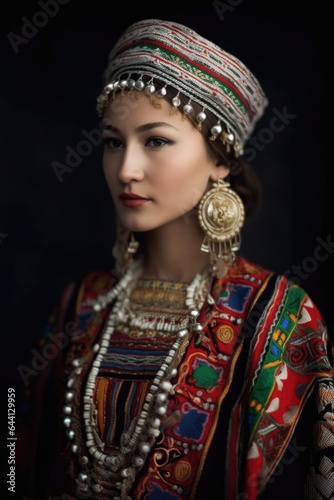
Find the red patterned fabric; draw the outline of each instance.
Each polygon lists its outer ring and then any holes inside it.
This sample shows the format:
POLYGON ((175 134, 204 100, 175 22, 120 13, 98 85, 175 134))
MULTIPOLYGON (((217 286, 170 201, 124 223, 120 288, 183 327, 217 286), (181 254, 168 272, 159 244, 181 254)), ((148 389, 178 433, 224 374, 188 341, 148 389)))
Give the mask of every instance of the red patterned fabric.
MULTIPOLYGON (((177 375, 173 381, 175 395, 170 398, 167 414, 162 423, 161 431, 144 467, 139 474, 130 495, 134 500, 187 499, 202 500, 209 490, 213 499, 281 499, 284 491, 292 493, 289 498, 330 499, 334 494, 334 392, 329 339, 325 325, 317 308, 305 291, 282 276, 277 276, 240 257, 226 277, 214 281, 211 292, 212 299, 203 305, 199 319, 203 327, 201 334, 192 337, 179 365, 177 375)), ((87 359, 76 392, 73 417, 79 451, 73 454, 63 428, 59 432, 57 440, 58 457, 54 449, 44 450, 50 480, 43 484, 39 470, 35 471, 32 487, 23 490, 29 499, 46 498, 30 491, 44 488, 44 494, 75 499, 75 478, 82 468, 77 457, 87 453, 82 432, 82 390, 93 359, 92 347, 101 335, 109 309, 96 313, 88 303, 104 290, 109 289, 117 279, 110 273, 92 273, 87 276, 76 296, 75 315, 68 314, 68 301, 64 304, 65 314, 56 317, 75 319, 68 347, 48 366, 56 371, 56 384, 72 369, 72 361, 78 357, 87 359)), ((55 431, 55 422, 61 423, 62 416, 42 412, 43 395, 51 376, 48 371, 30 381, 33 397, 38 404, 31 407, 40 413, 39 420, 30 419, 31 433, 36 422, 39 430, 55 431)), ((112 497, 97 493, 89 498, 103 499, 112 497)), ((40 451, 36 439, 34 448, 35 458, 40 451)), ((62 326, 56 322, 52 331, 62 326)), ((64 400, 64 390, 59 396, 64 400)))

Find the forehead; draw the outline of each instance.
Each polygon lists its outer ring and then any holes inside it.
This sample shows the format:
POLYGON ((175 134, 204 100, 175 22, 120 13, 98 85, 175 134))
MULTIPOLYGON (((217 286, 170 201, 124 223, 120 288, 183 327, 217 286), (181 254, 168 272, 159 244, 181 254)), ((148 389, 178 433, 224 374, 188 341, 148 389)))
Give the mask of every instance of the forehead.
POLYGON ((103 115, 103 121, 113 125, 115 128, 120 129, 130 126, 136 127, 149 122, 164 122, 174 127, 180 128, 184 130, 184 128, 194 128, 192 124, 187 120, 182 119, 181 113, 175 114, 171 113, 172 105, 163 98, 156 98, 152 99, 143 92, 139 94, 132 92, 125 95, 117 93, 114 98, 111 97, 103 115))

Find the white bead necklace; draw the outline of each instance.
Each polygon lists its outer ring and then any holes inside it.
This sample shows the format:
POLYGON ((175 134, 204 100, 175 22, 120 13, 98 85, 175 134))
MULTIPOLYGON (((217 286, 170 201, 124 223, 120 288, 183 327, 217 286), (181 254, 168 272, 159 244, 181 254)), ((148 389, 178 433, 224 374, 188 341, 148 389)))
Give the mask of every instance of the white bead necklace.
MULTIPOLYGON (((131 423, 129 429, 122 434, 119 450, 113 454, 104 453, 104 446, 98 435, 96 428, 96 411, 93 399, 96 380, 104 356, 109 346, 110 339, 114 332, 119 313, 142 271, 141 261, 133 261, 127 272, 119 282, 106 294, 98 298, 93 305, 94 309, 98 311, 105 307, 116 298, 99 346, 95 345, 94 350, 97 354, 88 376, 84 397, 84 410, 83 414, 85 429, 86 446, 93 459, 93 467, 90 475, 85 470, 81 471, 77 479, 77 494, 79 498, 90 498, 90 493, 103 491, 103 486, 94 480, 94 464, 98 469, 101 476, 101 468, 108 469, 119 491, 119 496, 115 496, 113 500, 120 500, 131 499, 128 495, 137 473, 143 466, 146 458, 160 433, 161 419, 167 414, 168 397, 174 393, 171 379, 176 376, 180 357, 193 332, 201 333, 202 325, 196 321, 204 301, 203 296, 203 284, 211 275, 207 272, 202 275, 197 274, 188 287, 185 302, 188 309, 188 315, 187 320, 177 332, 175 340, 164 361, 157 372, 145 399, 141 412, 131 423)), ((88 463, 85 456, 83 463, 88 463)))

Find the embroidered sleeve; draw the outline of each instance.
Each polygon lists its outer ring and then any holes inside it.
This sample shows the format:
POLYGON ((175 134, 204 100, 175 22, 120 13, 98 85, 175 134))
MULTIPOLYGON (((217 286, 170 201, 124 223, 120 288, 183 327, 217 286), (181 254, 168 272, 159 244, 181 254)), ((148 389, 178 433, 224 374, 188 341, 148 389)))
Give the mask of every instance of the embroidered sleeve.
POLYGON ((303 289, 281 277, 277 282, 276 290, 257 329, 251 366, 251 372, 254 376, 249 397, 249 418, 251 442, 248 457, 247 475, 257 477, 265 498, 270 498, 270 494, 275 493, 293 480, 293 486, 300 497, 302 489, 308 500, 327 499, 333 498, 333 439, 334 435, 333 428, 334 417, 333 404, 333 370, 330 357, 331 347, 326 326, 315 304, 303 289), (307 456, 311 457, 311 470, 305 487, 305 477, 308 471, 307 456), (323 496, 315 496, 316 488, 324 490, 323 496), (327 468, 324 474, 325 464, 327 468))
POLYGON ((334 498, 334 386, 333 381, 323 381, 318 384, 316 396, 317 414, 317 419, 314 425, 312 438, 313 446, 311 458, 311 465, 307 479, 306 486, 306 498, 309 500, 329 500, 334 498))

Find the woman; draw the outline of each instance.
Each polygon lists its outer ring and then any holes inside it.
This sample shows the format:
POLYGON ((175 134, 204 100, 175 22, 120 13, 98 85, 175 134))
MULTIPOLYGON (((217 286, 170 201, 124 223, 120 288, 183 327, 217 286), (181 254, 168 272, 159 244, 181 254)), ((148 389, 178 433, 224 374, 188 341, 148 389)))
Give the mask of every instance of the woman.
POLYGON ((301 287, 238 255, 243 219, 257 206, 260 194, 258 182, 250 166, 242 161, 243 149, 268 103, 258 80, 239 60, 185 26, 172 22, 150 19, 131 24, 112 49, 97 106, 103 130, 104 142, 103 169, 117 213, 117 240, 114 247, 115 271, 91 273, 78 288, 69 286, 40 346, 43 353, 49 339, 71 330, 56 355, 31 385, 30 396, 35 412, 26 425, 30 440, 25 445, 31 459, 23 484, 31 483, 23 493, 29 498, 202 499, 209 494, 212 499, 251 500, 259 498, 328 499, 334 496, 334 393, 331 349, 325 324, 315 304, 301 287))

